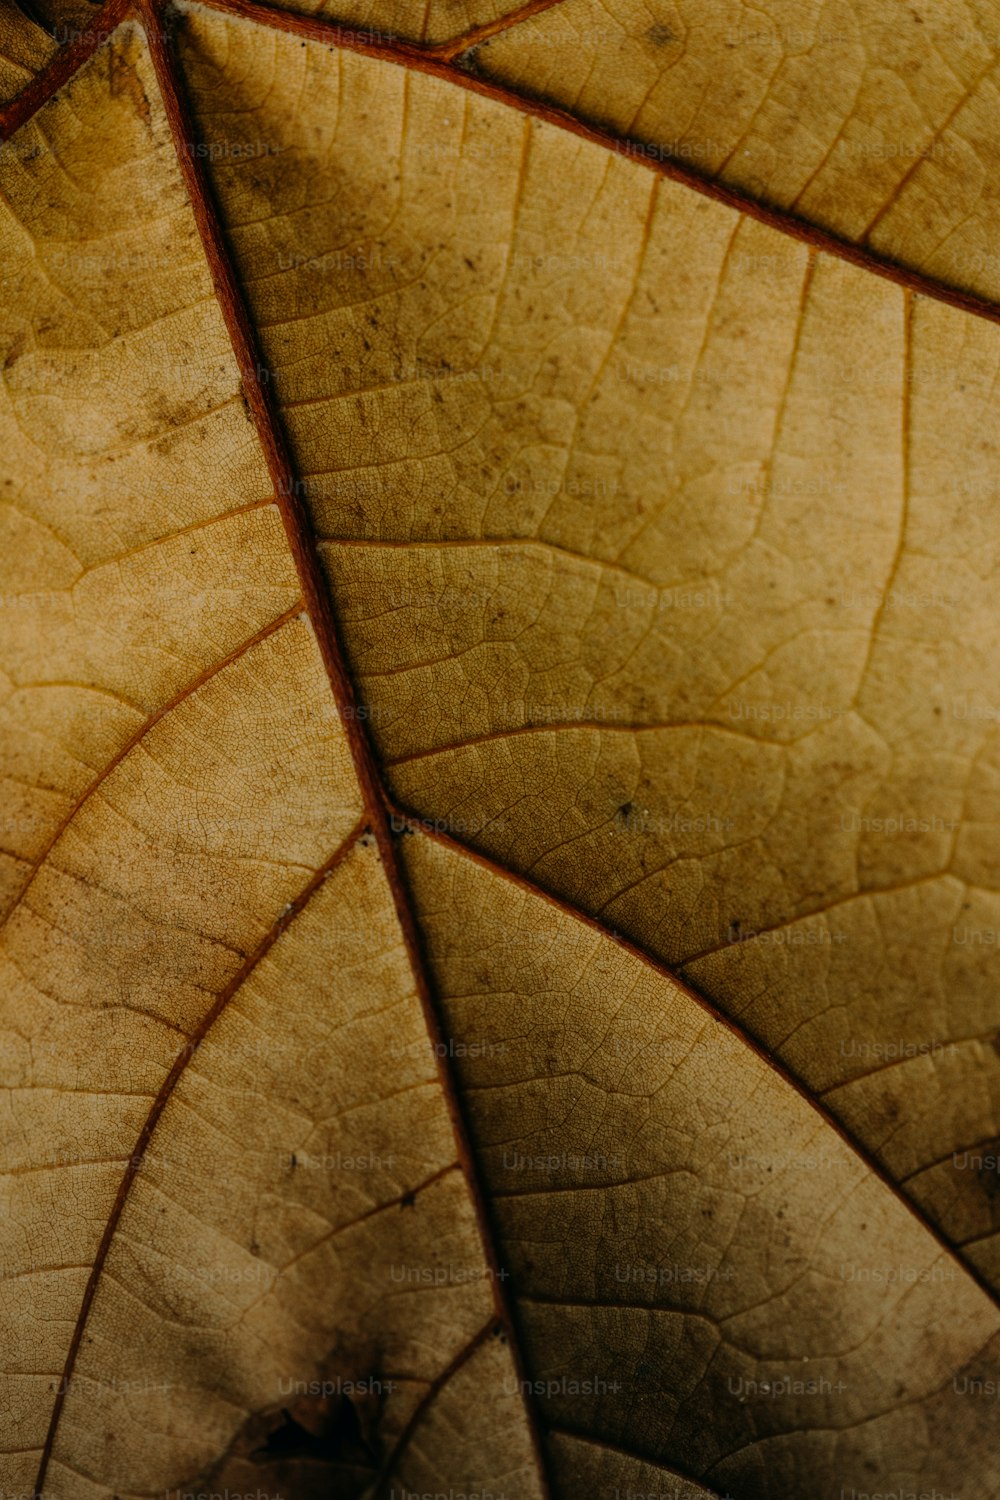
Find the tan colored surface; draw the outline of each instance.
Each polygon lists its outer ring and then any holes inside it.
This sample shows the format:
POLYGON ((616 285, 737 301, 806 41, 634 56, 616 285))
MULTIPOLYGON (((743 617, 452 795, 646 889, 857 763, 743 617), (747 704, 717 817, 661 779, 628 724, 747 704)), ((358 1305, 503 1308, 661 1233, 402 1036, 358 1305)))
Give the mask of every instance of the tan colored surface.
POLYGON ((387 784, 428 826, 394 824, 450 1062, 435 1056, 402 932, 229 346, 144 44, 131 24, 16 139, 27 149, 1 155, 0 243, 16 321, 4 322, 2 626, 5 903, 0 943, 2 1269, 0 1438, 8 1493, 30 1493, 46 1443, 51 1500, 132 1500, 186 1490, 345 1500, 385 1487, 546 1500, 531 1414, 553 1497, 669 1492, 677 1500, 843 1500, 844 1490, 1000 1496, 990 1388, 1000 1347, 996 1174, 968 1159, 1000 1135, 996 998, 997 864, 996 385, 1000 329, 851 268, 574 137, 436 79, 191 8, 180 25, 181 56, 212 181, 262 350, 261 375, 285 421, 363 710, 387 784), (738 1024, 735 1031, 618 934, 682 973, 738 1024), (514 1304, 517 1348, 500 1331, 504 1297, 514 1304), (486 1209, 463 1155, 465 1116, 486 1209))
POLYGON ((1000 1466, 979 1424, 990 1419, 951 1384, 956 1372, 982 1379, 1000 1352, 1000 1317, 982 1292, 971 1292, 952 1262, 802 1099, 695 1002, 603 936, 463 857, 414 838, 407 846, 449 1029, 466 1043, 457 1063, 524 1326, 543 1414, 550 1423, 704 1477, 721 1495, 836 1495, 844 1476, 879 1470, 889 1492, 917 1479, 926 1490, 961 1491, 970 1470, 988 1495, 1000 1484, 1000 1466), (829 1429, 840 1431, 836 1453, 830 1451, 829 1429))
POLYGON ((1000 330, 900 290, 563 134, 420 76, 270 36, 253 75, 225 71, 237 27, 213 16, 192 24, 191 77, 210 141, 241 119, 244 140, 279 140, 270 172, 220 160, 214 172, 315 515, 338 612, 391 782, 404 803, 682 967, 827 1101, 941 1225, 991 1277, 995 1272, 993 1176, 975 1170, 929 1173, 933 1164, 1000 1133, 996 984, 996 705, 1000 700, 1000 644, 995 616, 997 442, 993 432, 1000 330), (285 104, 302 90, 320 101, 328 138, 315 144, 285 104))
POLYGON ((0 399, 0 447, 5 459, 0 495, 0 661, 3 797, 0 867, 4 913, 75 804, 147 719, 212 671, 250 637, 297 604, 299 590, 264 467, 240 398, 239 375, 177 174, 165 120, 145 100, 155 87, 136 40, 123 35, 117 65, 105 50, 57 102, 13 138, 24 151, 0 155, 5 372, 0 399), (131 76, 134 91, 115 85, 131 76))
POLYGON ((896 0, 754 0, 565 0, 562 4, 488 41, 476 51, 472 66, 485 76, 550 101, 596 125, 665 157, 950 284, 996 299, 1000 288, 1000 259, 996 247, 1000 216, 992 186, 1000 163, 1000 101, 996 74, 1000 37, 1000 9, 995 0, 938 0, 932 5, 896 0))

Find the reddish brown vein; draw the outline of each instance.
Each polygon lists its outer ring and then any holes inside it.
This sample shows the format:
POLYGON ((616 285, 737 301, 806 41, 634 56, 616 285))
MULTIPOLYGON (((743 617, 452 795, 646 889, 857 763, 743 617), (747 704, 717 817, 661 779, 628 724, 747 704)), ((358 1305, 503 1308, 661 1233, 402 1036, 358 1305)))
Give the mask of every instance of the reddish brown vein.
POLYGON ((513 1305, 505 1289, 494 1226, 459 1093, 452 1060, 433 995, 421 936, 390 828, 377 763, 357 706, 354 688, 340 642, 329 591, 285 435, 269 386, 261 380, 262 358, 221 225, 219 212, 203 161, 192 148, 196 138, 186 99, 179 89, 154 0, 138 1, 178 158, 222 312, 241 373, 245 395, 267 463, 315 635, 346 736, 366 811, 366 819, 377 843, 427 1029, 436 1056, 440 1081, 477 1221, 498 1315, 506 1330, 525 1405, 525 1411, 543 1493, 550 1493, 538 1414, 529 1396, 513 1305))
POLYGON ((795 1091, 936 1242, 942 1251, 981 1289, 991 1302, 1000 1309, 1000 1294, 977 1268, 961 1256, 957 1248, 892 1178, 876 1156, 870 1153, 806 1085, 736 1020, 724 1012, 686 976, 684 969, 674 970, 633 941, 608 927, 554 892, 497 863, 466 842, 443 831, 437 822, 428 820, 394 802, 386 792, 387 806, 396 827, 409 827, 513 885, 612 942, 683 993, 755 1055, 788 1086, 795 1091))
POLYGON ((335 853, 314 874, 269 930, 255 951, 247 957, 231 980, 219 994, 197 1028, 178 1053, 149 1110, 123 1174, 94 1259, 72 1335, 50 1418, 35 1484, 35 1500, 40 1500, 62 1411, 93 1302, 116 1231, 145 1152, 168 1101, 201 1043, 239 989, 318 889, 349 853, 365 829, 367 821, 363 816, 335 853))
POLYGON ((561 4, 564 0, 528 0, 516 9, 492 21, 471 29, 460 36, 447 41, 426 46, 427 53, 444 61, 449 62, 498 35, 543 12, 561 4))
MULTIPOLYGON (((217 675, 284 626, 302 612, 304 602, 300 599, 291 607, 245 640, 224 658, 202 671, 173 697, 147 718, 119 748, 105 766, 87 786, 60 821, 41 852, 33 862, 32 873, 17 897, 18 904, 30 888, 53 849, 81 809, 120 764, 157 724, 217 675)), ((17 903, 0 923, 1 933, 17 908, 17 903)))
POLYGON ((85 28, 77 31, 73 38, 58 49, 49 62, 25 87, 15 98, 0 108, 0 136, 9 136, 34 115, 89 59, 105 39, 122 21, 130 9, 130 0, 108 0, 85 28))
MULTIPOLYGON (((678 731, 715 732, 739 738, 765 749, 782 749, 787 744, 796 744, 816 731, 808 731, 798 738, 785 742, 768 740, 749 731, 738 730, 722 721, 698 720, 653 721, 643 723, 581 718, 569 720, 550 720, 487 731, 461 740, 427 747, 384 759, 382 764, 386 770, 393 769, 439 755, 455 755, 468 749, 540 734, 586 732, 637 735, 651 733, 665 733, 678 731)), ((402 671, 412 670, 405 666, 402 671)))

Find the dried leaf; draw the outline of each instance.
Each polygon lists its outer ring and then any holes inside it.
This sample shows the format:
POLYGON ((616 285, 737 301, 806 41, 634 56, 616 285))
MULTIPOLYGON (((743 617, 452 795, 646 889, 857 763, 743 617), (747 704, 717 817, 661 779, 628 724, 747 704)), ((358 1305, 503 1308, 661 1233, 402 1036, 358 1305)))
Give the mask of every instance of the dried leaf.
POLYGON ((306 18, 237 0, 128 14, 114 3, 87 22, 71 9, 9 18, 8 140, 1 151, 2 342, 2 964, 3 1486, 8 1498, 462 1496, 803 1500, 1000 1495, 991 1401, 999 1380, 998 666, 995 394, 1000 348, 990 275, 976 260, 992 211, 957 140, 988 170, 989 41, 957 41, 958 10, 858 61, 814 28, 870 39, 886 24, 864 5, 751 20, 770 39, 722 43, 748 16, 584 4, 357 9, 306 18), (691 167, 682 148, 718 117, 722 150, 691 167), (875 122, 899 159, 863 152, 875 122))

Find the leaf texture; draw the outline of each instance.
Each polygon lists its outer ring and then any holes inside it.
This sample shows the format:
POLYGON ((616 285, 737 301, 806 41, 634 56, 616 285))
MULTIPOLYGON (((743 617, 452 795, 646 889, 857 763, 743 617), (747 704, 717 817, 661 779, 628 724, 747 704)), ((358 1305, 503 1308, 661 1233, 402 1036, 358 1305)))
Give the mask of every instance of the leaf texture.
POLYGON ((466 62, 486 76, 559 106, 632 145, 635 156, 670 163, 941 281, 996 302, 1000 269, 995 249, 996 211, 989 185, 1000 151, 997 117, 998 11, 992 0, 952 0, 936 6, 856 0, 834 4, 773 0, 762 6, 719 0, 706 5, 568 0, 506 32, 483 39, 466 62))
POLYGON ((0 99, 8 99, 16 95, 48 60, 54 49, 37 26, 33 26, 10 0, 0 8, 0 99))
MULTIPOLYGON (((989 241, 989 204, 969 214, 970 176, 950 162, 929 215, 935 140, 966 139, 990 95, 982 44, 903 39, 868 68, 826 79, 826 41, 751 43, 716 70, 707 55, 739 13, 597 16, 575 0, 519 12, 431 5, 421 19, 366 9, 320 19, 220 5, 102 12, 55 51, 30 17, 10 20, 9 139, 0 154, 3 327, 2 686, 3 1372, 0 1431, 6 1493, 88 1500, 202 1493, 303 1497, 489 1493, 526 1500, 653 1493, 686 1499, 1000 1494, 990 1395, 998 1383, 997 742, 995 319, 954 292, 992 293, 973 246, 989 241), (608 143, 687 139, 715 114, 747 144, 681 178, 608 143), (866 141, 876 105, 886 140, 921 143, 921 166, 902 183, 831 140, 866 141)), ((878 34, 861 3, 835 20, 852 37, 878 34)))

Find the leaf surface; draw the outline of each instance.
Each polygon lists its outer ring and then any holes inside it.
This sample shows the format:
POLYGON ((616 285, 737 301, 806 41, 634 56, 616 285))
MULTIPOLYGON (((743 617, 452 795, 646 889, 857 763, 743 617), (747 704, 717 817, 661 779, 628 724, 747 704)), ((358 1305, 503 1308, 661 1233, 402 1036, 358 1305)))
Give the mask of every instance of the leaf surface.
POLYGON ((997 211, 990 187, 1000 151, 996 74, 1000 14, 992 0, 953 0, 934 6, 859 0, 833 4, 779 0, 752 6, 733 0, 701 4, 568 0, 480 43, 465 62, 483 75, 553 103, 627 143, 636 155, 672 164, 902 265, 995 302, 1000 284, 1000 264, 995 251, 997 211))
MULTIPOLYGON (((973 281, 899 252, 941 280, 931 296, 684 183, 478 87, 443 54, 353 37, 325 22, 190 6, 111 21, 11 106, 12 147, 0 153, 4 277, 3 742, 4 1396, 0 1426, 9 1492, 94 1500, 203 1490, 307 1497, 484 1491, 527 1499, 628 1492, 830 1499, 870 1491, 1000 1495, 991 1411, 998 1338, 996 875, 995 322, 948 297, 973 281)), ((476 57, 529 59, 581 10, 572 0, 479 41, 476 57)), ((502 17, 430 8, 417 39, 472 38, 502 17)), ((837 232, 851 238, 852 188, 839 183, 837 232)))

